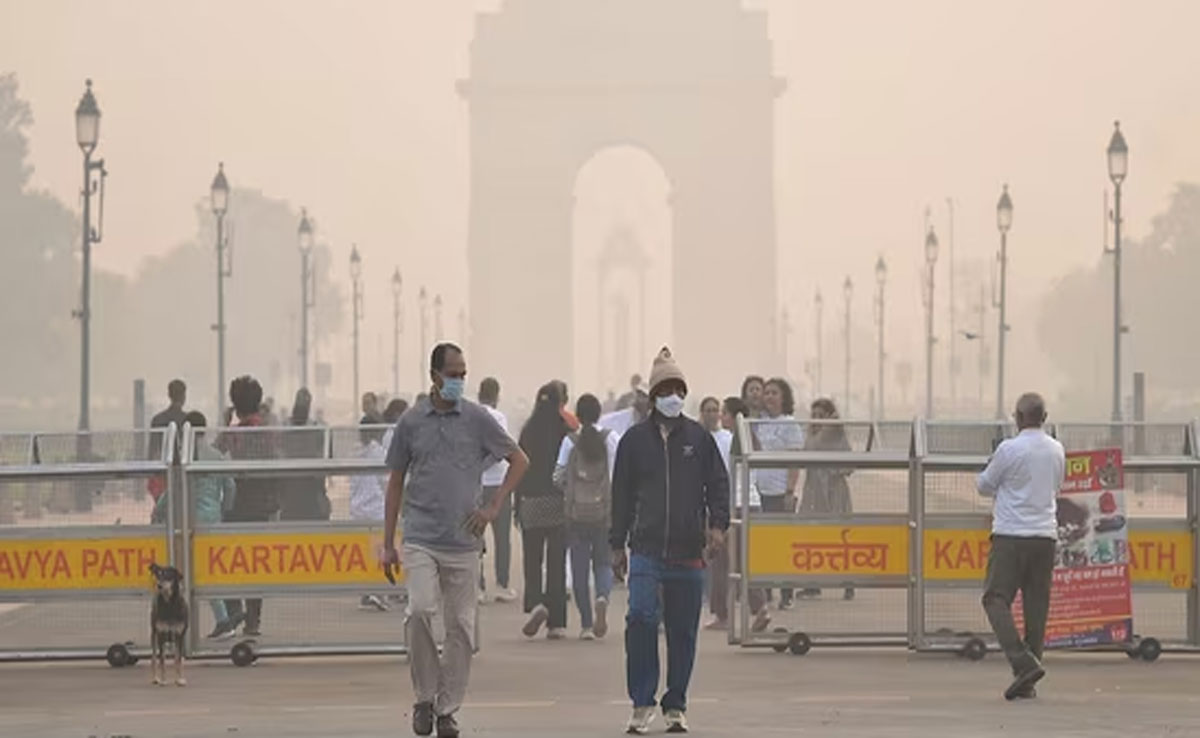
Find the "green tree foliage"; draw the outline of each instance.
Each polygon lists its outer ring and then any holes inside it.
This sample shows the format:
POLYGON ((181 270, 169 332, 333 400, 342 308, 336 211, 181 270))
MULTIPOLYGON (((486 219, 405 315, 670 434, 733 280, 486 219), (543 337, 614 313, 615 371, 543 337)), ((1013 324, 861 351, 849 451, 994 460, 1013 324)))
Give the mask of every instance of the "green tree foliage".
MULTIPOLYGON (((1166 211, 1154 218, 1149 234, 1139 240, 1123 239, 1123 318, 1130 329, 1123 356, 1125 377, 1123 392, 1130 393, 1128 375, 1137 370, 1146 372, 1153 418, 1193 412, 1197 397, 1196 365, 1200 362, 1200 345, 1195 340, 1195 316, 1200 315, 1200 293, 1194 284, 1200 272, 1200 185, 1179 184, 1166 211)), ((1111 347, 1113 276, 1111 257, 1106 257, 1091 268, 1079 270, 1062 279, 1044 300, 1039 325, 1039 339, 1072 389, 1064 401, 1068 402, 1073 415, 1107 416, 1111 390, 1111 347)))

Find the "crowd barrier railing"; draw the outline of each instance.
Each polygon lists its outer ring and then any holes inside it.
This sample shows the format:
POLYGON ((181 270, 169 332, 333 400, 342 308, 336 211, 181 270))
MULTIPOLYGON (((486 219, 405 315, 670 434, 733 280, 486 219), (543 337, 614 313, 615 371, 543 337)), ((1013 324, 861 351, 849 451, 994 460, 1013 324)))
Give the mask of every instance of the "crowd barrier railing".
POLYGON ((80 433, 0 434, 0 591, 0 660, 36 660, 106 657, 115 665, 130 663, 148 652, 148 606, 151 592, 149 565, 174 563, 175 531, 165 523, 174 512, 174 498, 165 494, 160 522, 153 522, 157 498, 169 485, 178 429, 173 426, 145 431, 99 431, 80 433))
MULTIPOLYGON (((800 441, 779 450, 778 434, 762 421, 748 420, 737 428, 739 451, 733 460, 734 509, 731 540, 736 551, 729 574, 729 611, 734 614, 729 643, 803 653, 814 645, 896 644, 920 651, 950 651, 978 659, 996 646, 980 602, 990 543, 991 500, 977 494, 975 480, 997 445, 1017 432, 1010 422, 917 421, 908 425, 907 448, 883 431, 887 424, 837 421, 851 439, 848 451, 815 450, 816 443, 800 441), (849 486, 850 512, 825 512, 801 505, 777 513, 751 509, 749 490, 762 470, 797 470, 796 488, 840 474, 849 486), (821 591, 821 597, 799 599, 792 610, 771 612, 773 626, 756 633, 753 593, 770 587, 795 587, 821 591), (854 587, 853 602, 829 593, 830 588, 854 587), (894 439, 880 448, 853 439, 859 437, 894 439), (893 487, 903 477, 904 493, 893 487)), ((1200 558, 1196 537, 1200 471, 1196 424, 1065 424, 1048 427, 1069 451, 1120 447, 1124 456, 1135 639, 1121 651, 1153 661, 1162 651, 1200 651, 1200 597, 1196 579, 1200 558)), ((815 424, 793 420, 804 439, 815 424)))

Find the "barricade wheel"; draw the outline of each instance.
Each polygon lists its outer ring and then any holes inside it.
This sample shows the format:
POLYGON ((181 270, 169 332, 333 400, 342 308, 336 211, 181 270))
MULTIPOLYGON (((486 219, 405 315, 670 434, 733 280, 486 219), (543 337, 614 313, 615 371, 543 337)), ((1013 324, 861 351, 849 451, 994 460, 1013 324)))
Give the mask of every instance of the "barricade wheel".
MULTIPOLYGON (((782 654, 788 650, 788 643, 780 643, 772 646, 772 649, 777 653, 782 654)), ((787 628, 781 627, 776 627, 773 632, 775 635, 787 636, 789 632, 787 628)))
POLYGON ((985 658, 987 651, 987 647, 984 641, 978 637, 974 637, 965 642, 961 652, 962 656, 972 661, 979 661, 985 658))
POLYGON ((233 664, 239 667, 250 666, 257 658, 252 643, 247 641, 243 641, 234 645, 231 649, 230 656, 233 664))
POLYGON ((804 633, 795 633, 788 639, 788 649, 793 656, 802 656, 807 654, 812 648, 812 642, 809 636, 804 633))
POLYGON ((1138 648, 1138 653, 1143 660, 1147 662, 1153 662, 1157 660, 1162 652, 1162 647, 1160 642, 1154 638, 1146 638, 1140 641, 1138 648))
POLYGON ((137 656, 133 654, 131 650, 135 645, 133 641, 126 641, 125 645, 129 654, 126 660, 126 665, 132 666, 137 664, 139 660, 137 656))
POLYGON ((1137 644, 1126 647, 1125 652, 1128 657, 1132 660, 1136 660, 1141 658, 1140 644, 1137 644))
POLYGON ((132 663, 130 654, 126 645, 118 643, 110 646, 106 653, 106 659, 110 666, 116 668, 123 667, 132 663))

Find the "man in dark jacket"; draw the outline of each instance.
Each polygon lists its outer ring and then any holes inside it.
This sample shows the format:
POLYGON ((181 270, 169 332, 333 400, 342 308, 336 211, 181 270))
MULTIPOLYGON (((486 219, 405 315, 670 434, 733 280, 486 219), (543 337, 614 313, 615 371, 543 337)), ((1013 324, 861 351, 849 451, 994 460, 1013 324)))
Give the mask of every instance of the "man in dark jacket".
POLYGON ((724 533, 729 525, 729 479, 714 438, 700 424, 681 415, 687 391, 686 379, 668 349, 664 347, 654 362, 650 380, 651 416, 623 434, 618 448, 612 482, 612 525, 610 536, 615 574, 622 578, 628 570, 629 594, 626 637, 627 684, 634 711, 627 727, 629 733, 646 734, 653 719, 659 679, 658 624, 660 599, 667 641, 667 690, 661 701, 668 732, 686 733, 686 693, 693 667, 703 592, 705 561, 724 545, 724 533), (626 546, 633 550, 627 559, 626 546))

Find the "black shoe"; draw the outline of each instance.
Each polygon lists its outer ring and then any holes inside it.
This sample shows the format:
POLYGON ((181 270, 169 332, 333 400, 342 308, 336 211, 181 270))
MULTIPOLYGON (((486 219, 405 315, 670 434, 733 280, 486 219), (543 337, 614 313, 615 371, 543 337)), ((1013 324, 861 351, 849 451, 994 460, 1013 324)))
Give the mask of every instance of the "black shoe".
POLYGON ((414 704, 412 721, 414 734, 420 736, 428 736, 432 734, 434 729, 434 715, 433 704, 428 702, 414 704))
POLYGON ((846 601, 851 601, 855 599, 855 588, 845 588, 843 599, 846 601))
POLYGON ((1030 699, 1037 699, 1037 692, 1034 686, 1029 686, 1022 691, 1016 694, 1015 699, 1019 700, 1030 699))
POLYGON ((461 734, 456 720, 453 715, 442 715, 437 717, 437 738, 458 738, 461 734))
POLYGON ((1004 696, 1006 700, 1011 701, 1020 698, 1024 692, 1033 688, 1036 683, 1045 676, 1045 671, 1040 665, 1036 665, 1019 674, 1006 690, 1004 696))
POLYGON ((223 640, 233 637, 236 633, 237 625, 237 621, 228 619, 216 624, 215 629, 206 637, 210 639, 223 640))

